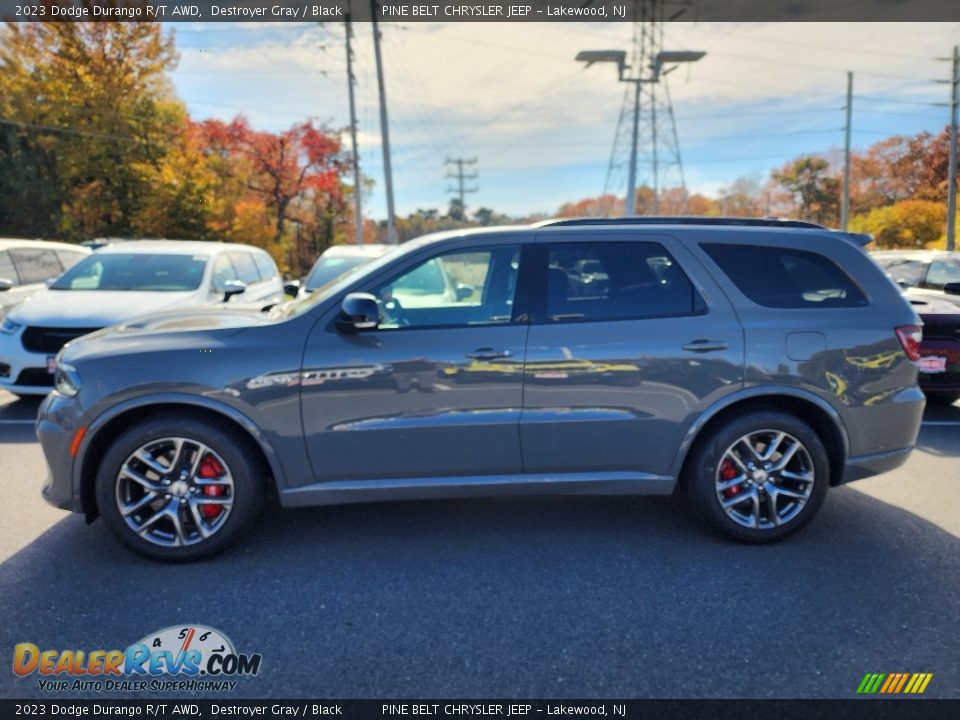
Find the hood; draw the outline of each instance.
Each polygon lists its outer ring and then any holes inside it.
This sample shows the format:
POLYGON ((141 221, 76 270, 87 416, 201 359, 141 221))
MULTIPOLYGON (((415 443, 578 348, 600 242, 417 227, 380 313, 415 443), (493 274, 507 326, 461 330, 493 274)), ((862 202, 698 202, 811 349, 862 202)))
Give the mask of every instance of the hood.
POLYGON ((944 293, 926 292, 914 292, 908 291, 903 294, 916 312, 920 315, 960 315, 960 296, 948 295, 944 293))
POLYGON ((196 347, 208 347, 247 328, 269 324, 277 319, 260 311, 231 309, 225 306, 201 306, 141 316, 130 321, 113 325, 71 341, 64 348, 64 358, 69 362, 79 358, 101 355, 113 355, 127 351, 139 353, 162 349, 184 350, 196 347))
POLYGON ((33 295, 8 313, 11 320, 25 326, 69 327, 88 328, 103 327, 126 321, 146 314, 195 303, 196 292, 112 291, 49 290, 45 289, 33 295))

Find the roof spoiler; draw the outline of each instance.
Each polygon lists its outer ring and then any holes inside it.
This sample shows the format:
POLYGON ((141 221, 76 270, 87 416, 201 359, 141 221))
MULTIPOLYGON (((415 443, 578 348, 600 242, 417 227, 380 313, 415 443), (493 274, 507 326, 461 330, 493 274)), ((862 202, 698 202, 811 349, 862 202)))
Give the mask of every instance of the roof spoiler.
POLYGON ((833 230, 833 232, 841 236, 845 239, 855 244, 859 247, 863 248, 874 240, 873 235, 866 233, 860 233, 837 230, 833 230))

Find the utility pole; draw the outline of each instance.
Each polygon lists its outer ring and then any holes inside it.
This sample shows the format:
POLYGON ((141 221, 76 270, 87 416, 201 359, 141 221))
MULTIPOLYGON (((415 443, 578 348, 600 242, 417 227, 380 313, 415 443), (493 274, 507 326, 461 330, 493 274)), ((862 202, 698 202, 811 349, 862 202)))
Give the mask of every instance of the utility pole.
POLYGON ((843 191, 841 213, 841 230, 848 231, 850 190, 850 157, 853 84, 853 72, 847 72, 847 91, 845 111, 845 133, 844 156, 844 168, 843 191))
POLYGON ((951 90, 950 117, 949 154, 948 196, 947 201, 947 226, 946 249, 952 252, 955 248, 956 220, 957 206, 957 161, 958 109, 958 86, 960 86, 960 49, 954 45, 952 59, 951 90))
POLYGON ((457 181, 457 188, 447 188, 447 192, 456 194, 459 199, 461 212, 465 211, 465 194, 477 192, 479 188, 475 186, 470 188, 465 186, 465 181, 470 180, 475 180, 479 177, 477 172, 469 173, 465 172, 464 166, 472 166, 477 164, 477 158, 467 159, 459 158, 446 158, 445 165, 455 166, 456 170, 446 175, 447 179, 452 179, 457 181))
POLYGON ((388 121, 384 78, 380 42, 381 37, 377 20, 377 0, 370 0, 376 66, 378 81, 380 109, 380 117, 383 152, 385 184, 388 214, 388 244, 397 244, 396 218, 395 217, 388 121))
POLYGON ((361 209, 361 186, 359 164, 359 155, 357 141, 357 124, 355 106, 355 96, 354 89, 355 79, 352 66, 353 58, 352 46, 351 42, 353 33, 349 2, 345 22, 348 89, 349 93, 350 128, 353 164, 354 194, 355 232, 355 242, 359 245, 363 244, 363 223, 361 209))
POLYGON ((627 186, 625 201, 625 216, 629 217, 635 215, 636 176, 637 166, 637 158, 639 139, 639 130, 641 87, 640 81, 636 80, 634 84, 635 95, 634 100, 632 134, 627 186))

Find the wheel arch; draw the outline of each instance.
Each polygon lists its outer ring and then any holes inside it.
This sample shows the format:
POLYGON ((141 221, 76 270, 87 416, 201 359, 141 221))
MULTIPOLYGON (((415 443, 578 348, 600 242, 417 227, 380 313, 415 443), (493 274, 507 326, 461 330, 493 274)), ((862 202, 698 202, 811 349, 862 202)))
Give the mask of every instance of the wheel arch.
POLYGON ((233 431, 249 442, 270 474, 270 479, 275 491, 284 484, 284 477, 279 457, 253 421, 245 415, 233 408, 208 399, 191 396, 165 395, 158 397, 139 398, 115 405, 89 425, 79 449, 73 470, 73 482, 76 495, 81 501, 81 507, 89 523, 99 515, 94 488, 98 466, 112 441, 134 423, 176 412, 186 412, 193 418, 215 422, 233 431))
POLYGON ((700 416, 687 432, 672 469, 673 476, 680 482, 693 449, 697 443, 708 437, 713 428, 743 414, 765 410, 777 410, 789 413, 806 422, 822 441, 825 447, 830 465, 830 486, 840 485, 849 451, 849 442, 845 426, 838 412, 826 401, 815 395, 796 388, 776 388, 764 387, 736 395, 712 406, 700 416))

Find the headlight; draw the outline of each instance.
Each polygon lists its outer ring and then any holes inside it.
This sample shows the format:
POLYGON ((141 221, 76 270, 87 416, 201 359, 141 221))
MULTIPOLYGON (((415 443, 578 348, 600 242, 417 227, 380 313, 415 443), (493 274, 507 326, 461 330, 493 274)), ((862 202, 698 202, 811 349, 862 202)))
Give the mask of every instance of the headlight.
POLYGON ((14 322, 8 318, 5 318, 0 326, 0 333, 9 335, 13 335, 23 326, 19 324, 14 322))
POLYGON ((56 364, 54 385, 57 392, 67 397, 74 397, 80 392, 81 383, 75 367, 62 362, 58 358, 56 364))

